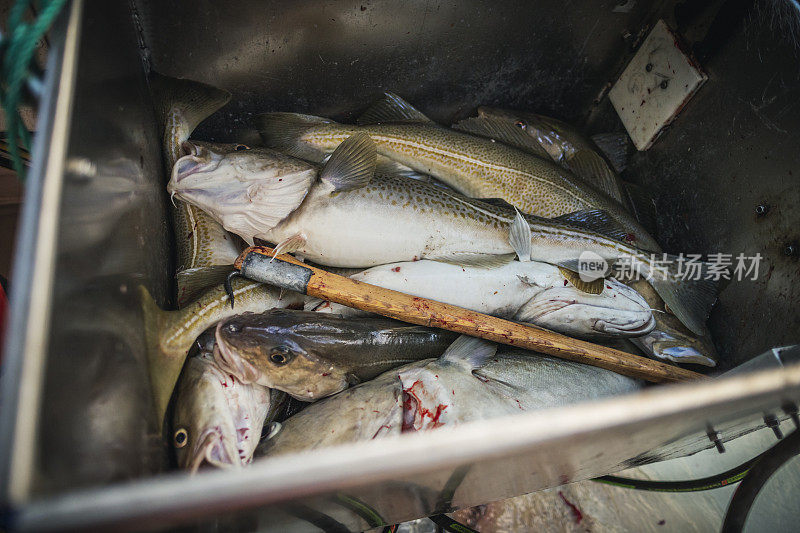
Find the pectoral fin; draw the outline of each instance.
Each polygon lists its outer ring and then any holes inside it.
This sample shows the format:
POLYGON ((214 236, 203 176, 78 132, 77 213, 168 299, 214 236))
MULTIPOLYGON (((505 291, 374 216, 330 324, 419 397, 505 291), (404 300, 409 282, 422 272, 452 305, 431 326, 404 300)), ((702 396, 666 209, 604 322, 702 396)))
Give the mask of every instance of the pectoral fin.
POLYGON ((581 279, 579 273, 561 266, 558 267, 560 272, 569 283, 578 290, 585 293, 598 295, 601 294, 605 286, 605 280, 603 277, 590 281, 585 281, 581 279))
POLYGON ((515 209, 516 215, 509 232, 509 242, 516 253, 520 262, 529 262, 531 259, 531 232, 529 223, 522 215, 519 211, 515 209))
POLYGON ((273 259, 279 255, 293 253, 303 248, 306 243, 306 238, 301 234, 296 234, 277 244, 274 249, 272 258, 273 259))
POLYGON ((464 335, 460 335, 448 348, 441 357, 441 360, 467 367, 472 370, 482 367, 486 361, 495 355, 497 350, 497 344, 483 339, 464 335))
POLYGON ((374 175, 377 162, 377 152, 375 144, 367 133, 358 133, 348 138, 339 145, 328 160, 320 174, 320 180, 331 187, 334 192, 342 192, 360 188, 368 184, 374 175))

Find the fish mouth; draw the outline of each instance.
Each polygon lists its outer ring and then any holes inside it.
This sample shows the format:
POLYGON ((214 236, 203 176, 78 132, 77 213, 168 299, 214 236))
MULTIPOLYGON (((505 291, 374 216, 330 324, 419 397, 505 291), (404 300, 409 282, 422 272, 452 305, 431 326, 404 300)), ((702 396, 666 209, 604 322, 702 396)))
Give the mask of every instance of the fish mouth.
POLYGON ((206 467, 219 468, 228 468, 232 467, 237 468, 242 466, 240 455, 238 451, 234 451, 229 440, 224 437, 220 428, 217 427, 206 430, 201 436, 195 448, 190 463, 189 468, 190 474, 195 474, 201 469, 206 467))
POLYGON ((175 184, 194 174, 213 171, 219 166, 221 158, 214 156, 209 150, 185 140, 181 147, 181 151, 183 155, 174 164, 171 175, 171 182, 175 184))
POLYGON ((659 358, 679 363, 697 364, 710 367, 716 367, 716 361, 699 350, 689 345, 689 343, 660 330, 656 330, 645 336, 632 339, 634 344, 647 353, 659 358))
POLYGON ((213 352, 214 359, 219 367, 232 375, 244 384, 249 384, 258 381, 260 374, 254 366, 233 351, 224 340, 221 333, 224 322, 219 322, 215 331, 216 342, 213 352))
POLYGON ((637 320, 629 322, 614 322, 603 319, 596 320, 593 327, 596 331, 609 334, 629 336, 635 337, 645 335, 653 330, 656 325, 655 319, 651 314, 646 321, 637 320))

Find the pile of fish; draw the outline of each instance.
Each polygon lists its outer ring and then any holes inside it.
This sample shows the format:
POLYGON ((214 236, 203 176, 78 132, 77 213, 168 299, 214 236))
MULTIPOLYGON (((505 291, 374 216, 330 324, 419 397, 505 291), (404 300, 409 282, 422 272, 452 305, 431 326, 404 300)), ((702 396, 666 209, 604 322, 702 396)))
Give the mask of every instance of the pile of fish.
POLYGON ((477 115, 447 128, 433 122, 398 96, 387 93, 353 124, 341 124, 325 118, 291 113, 266 113, 256 119, 263 146, 212 143, 188 140, 196 126, 230 100, 228 93, 198 82, 156 76, 152 84, 161 121, 178 253, 176 311, 162 311, 142 288, 153 392, 160 417, 165 420, 179 466, 194 471, 202 466, 241 467, 258 457, 475 421, 637 391, 643 383, 610 371, 372 315, 348 307, 242 279, 233 281, 234 309, 222 283, 244 245, 261 241, 355 280, 588 339, 673 362, 715 366, 716 354, 704 323, 717 295, 711 281, 682 279, 677 271, 654 264, 663 252, 651 234, 655 219, 654 205, 639 188, 618 178, 627 144, 618 134, 589 139, 567 124, 537 115, 480 108, 477 115), (641 275, 617 280, 611 268, 601 278, 587 280, 579 274, 578 261, 587 251, 609 263, 631 259, 641 275))

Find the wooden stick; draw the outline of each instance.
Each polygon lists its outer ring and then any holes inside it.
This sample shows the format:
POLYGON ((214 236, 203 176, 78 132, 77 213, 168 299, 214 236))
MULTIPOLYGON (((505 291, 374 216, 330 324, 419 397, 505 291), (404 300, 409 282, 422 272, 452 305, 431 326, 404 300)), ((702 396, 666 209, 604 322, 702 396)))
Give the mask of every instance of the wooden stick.
POLYGON ((432 300, 414 296, 346 278, 305 264, 288 255, 273 257, 274 249, 263 246, 252 246, 243 251, 234 265, 239 274, 245 277, 366 311, 420 325, 435 327, 539 352, 560 358, 596 366, 628 376, 654 382, 677 382, 707 378, 701 374, 610 348, 579 340, 531 325, 518 323, 432 300))

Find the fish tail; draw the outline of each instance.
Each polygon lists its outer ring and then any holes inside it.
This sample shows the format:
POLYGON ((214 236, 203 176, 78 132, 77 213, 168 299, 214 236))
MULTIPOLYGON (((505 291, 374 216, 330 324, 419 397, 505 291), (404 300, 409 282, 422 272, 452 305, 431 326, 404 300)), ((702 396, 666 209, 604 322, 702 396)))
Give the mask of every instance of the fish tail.
POLYGON ((222 107, 230 100, 231 94, 224 90, 197 81, 168 77, 152 71, 150 81, 157 118, 163 133, 164 149, 168 156, 167 163, 170 169, 179 155, 180 144, 187 139, 198 125, 209 116, 222 107))
POLYGON ((218 265, 207 266, 182 270, 177 273, 178 300, 177 302, 179 310, 196 299, 203 291, 212 287, 218 286, 225 282, 229 273, 234 270, 232 264, 218 265))
POLYGON ((184 360, 177 362, 167 357, 163 352, 160 341, 167 312, 163 311, 156 303, 147 288, 142 285, 138 287, 143 315, 147 359, 150 382, 156 417, 160 428, 162 427, 168 403, 182 366, 184 360))
POLYGON ((323 162, 327 154, 323 151, 303 142, 303 137, 310 131, 322 124, 333 124, 330 120, 317 116, 283 112, 264 113, 257 117, 257 128, 266 146, 276 149, 295 157, 319 163, 323 162))
POLYGON ((697 335, 703 335, 707 330, 705 324, 711 309, 716 301, 719 288, 719 282, 714 280, 711 274, 712 267, 710 263, 699 261, 689 262, 683 261, 677 256, 665 254, 663 260, 647 260, 644 275, 648 276, 648 280, 652 286, 672 312, 687 328, 697 335))

